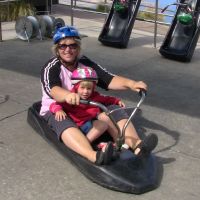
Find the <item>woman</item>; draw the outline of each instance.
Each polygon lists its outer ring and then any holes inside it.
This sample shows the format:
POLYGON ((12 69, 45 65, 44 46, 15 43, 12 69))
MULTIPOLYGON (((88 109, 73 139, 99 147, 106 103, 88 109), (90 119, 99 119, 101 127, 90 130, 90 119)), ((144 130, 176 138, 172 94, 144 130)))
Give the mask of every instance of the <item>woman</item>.
MULTIPOLYGON (((50 104, 56 101, 59 102, 66 102, 72 105, 79 105, 80 97, 77 93, 70 92, 73 86, 70 77, 71 79, 72 72, 77 68, 80 63, 93 68, 96 72, 98 76, 98 82, 97 86, 107 90, 109 89, 116 90, 124 90, 129 89, 138 92, 142 89, 147 90, 147 86, 144 82, 131 80, 124 77, 113 75, 92 61, 85 57, 80 58, 81 42, 78 31, 74 27, 68 26, 58 28, 53 38, 54 44, 53 49, 55 56, 46 63, 41 72, 42 93, 43 91, 42 104, 40 113, 53 129, 56 133, 59 139, 68 147, 97 165, 109 164, 112 159, 113 147, 111 143, 109 143, 99 152, 94 151, 86 137, 82 133, 75 123, 70 118, 60 121, 56 121, 54 115, 49 110, 50 104)), ((125 144, 132 149, 135 154, 138 155, 151 152, 156 147, 158 139, 156 135, 150 135, 141 141, 132 123, 127 126, 125 133, 125 144)), ((121 130, 127 119, 127 115, 124 113, 116 113, 114 116, 121 130)), ((101 120, 105 121, 109 126, 108 130, 115 141, 118 133, 116 129, 108 118, 102 118, 101 120)))

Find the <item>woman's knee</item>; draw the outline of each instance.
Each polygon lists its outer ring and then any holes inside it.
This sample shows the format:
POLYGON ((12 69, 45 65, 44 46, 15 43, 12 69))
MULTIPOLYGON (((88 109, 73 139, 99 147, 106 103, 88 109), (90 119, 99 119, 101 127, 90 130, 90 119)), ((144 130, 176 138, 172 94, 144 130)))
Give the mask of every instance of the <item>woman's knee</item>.
POLYGON ((70 138, 74 138, 75 136, 80 134, 81 136, 82 134, 82 133, 78 128, 74 127, 71 127, 66 129, 60 134, 60 138, 65 144, 65 141, 69 140, 70 138))

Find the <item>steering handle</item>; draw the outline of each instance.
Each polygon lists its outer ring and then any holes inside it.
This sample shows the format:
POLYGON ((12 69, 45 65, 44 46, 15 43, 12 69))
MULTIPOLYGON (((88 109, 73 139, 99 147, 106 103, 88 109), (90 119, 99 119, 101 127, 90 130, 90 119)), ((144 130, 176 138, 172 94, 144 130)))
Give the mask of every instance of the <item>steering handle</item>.
POLYGON ((112 115, 113 112, 120 109, 120 108, 109 111, 107 108, 107 107, 100 103, 88 100, 80 100, 80 103, 91 105, 97 106, 98 107, 103 111, 106 113, 106 114, 111 120, 116 128, 117 128, 118 132, 118 137, 116 142, 117 144, 117 148, 120 149, 122 144, 124 143, 125 137, 125 131, 129 123, 133 117, 140 106, 144 100, 147 94, 146 90, 142 89, 139 92, 140 97, 141 97, 138 103, 134 109, 121 130, 120 129, 117 123, 114 119, 112 115))
POLYGON ((88 100, 82 100, 81 98, 80 103, 89 105, 93 105, 98 107, 104 111, 104 112, 108 113, 109 111, 107 108, 107 107, 100 103, 88 100))
POLYGON ((148 92, 144 89, 140 89, 139 94, 140 97, 144 97, 142 96, 146 97, 147 93, 148 92))

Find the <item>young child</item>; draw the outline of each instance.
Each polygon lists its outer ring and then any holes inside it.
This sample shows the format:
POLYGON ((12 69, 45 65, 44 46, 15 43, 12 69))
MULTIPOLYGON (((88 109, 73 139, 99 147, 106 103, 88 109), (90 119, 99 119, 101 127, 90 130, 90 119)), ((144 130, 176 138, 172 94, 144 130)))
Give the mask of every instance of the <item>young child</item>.
MULTIPOLYGON (((69 117, 73 120, 86 136, 90 142, 92 142, 105 132, 108 128, 108 124, 102 120, 98 119, 98 115, 102 112, 99 107, 91 105, 82 104, 76 105, 71 105, 67 103, 59 103, 55 102, 50 105, 50 111, 55 114, 55 119, 59 121, 63 120, 67 117, 69 117)), ((89 100, 104 104, 105 105, 118 105, 122 107, 125 107, 124 103, 119 99, 114 97, 108 96, 104 96, 94 90, 98 79, 96 72, 90 67, 82 66, 73 71, 71 78, 73 86, 71 92, 79 94, 80 98, 84 100, 89 100)))

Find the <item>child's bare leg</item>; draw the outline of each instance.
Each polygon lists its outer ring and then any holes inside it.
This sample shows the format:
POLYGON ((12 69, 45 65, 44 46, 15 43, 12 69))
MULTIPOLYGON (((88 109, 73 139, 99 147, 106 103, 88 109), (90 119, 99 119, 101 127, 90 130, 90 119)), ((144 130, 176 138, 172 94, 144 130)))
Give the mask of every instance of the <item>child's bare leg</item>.
POLYGON ((88 132, 86 136, 90 142, 90 143, 97 139, 99 137, 108 129, 108 125, 103 121, 99 120, 95 120, 94 122, 93 120, 93 126, 89 132, 88 132))
POLYGON ((114 124, 113 123, 107 115, 103 112, 98 115, 98 119, 103 121, 107 123, 105 124, 108 124, 108 128, 107 130, 115 142, 116 140, 118 135, 118 131, 114 124))

